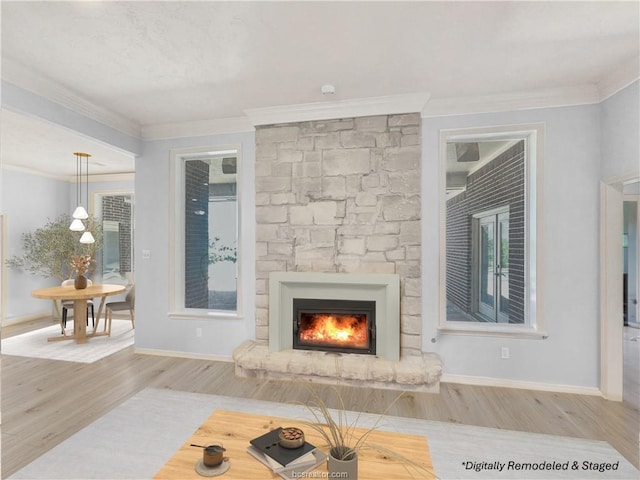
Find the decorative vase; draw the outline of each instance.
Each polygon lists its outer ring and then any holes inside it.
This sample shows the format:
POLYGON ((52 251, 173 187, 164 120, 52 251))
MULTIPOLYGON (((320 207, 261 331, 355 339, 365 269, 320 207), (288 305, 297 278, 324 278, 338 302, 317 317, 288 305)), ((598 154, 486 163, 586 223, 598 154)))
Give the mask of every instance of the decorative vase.
POLYGON ((85 289, 87 286, 87 279, 84 275, 80 274, 78 274, 75 279, 74 284, 75 289, 85 289))
POLYGON ((358 459, 357 452, 352 452, 348 455, 346 460, 338 459, 341 457, 345 458, 345 455, 339 455, 340 452, 335 449, 348 449, 345 447, 337 447, 330 449, 327 459, 327 469, 329 473, 329 478, 336 478, 354 480, 358 480, 358 459))

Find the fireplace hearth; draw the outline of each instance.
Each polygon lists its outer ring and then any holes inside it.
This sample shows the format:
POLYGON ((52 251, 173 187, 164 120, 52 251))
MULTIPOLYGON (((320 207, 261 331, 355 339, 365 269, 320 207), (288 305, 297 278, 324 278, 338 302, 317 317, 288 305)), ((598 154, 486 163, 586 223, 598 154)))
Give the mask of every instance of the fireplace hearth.
MULTIPOLYGON (((333 384, 337 381, 349 385, 408 390, 437 392, 442 371, 441 362, 436 354, 425 352, 414 353, 408 348, 400 359, 400 277, 396 274, 326 273, 313 272, 274 272, 269 275, 269 303, 268 336, 263 339, 247 340, 234 351, 235 372, 237 376, 274 379, 303 380, 333 384), (294 300, 317 299, 326 303, 302 305, 313 314, 349 315, 355 317, 360 324, 363 306, 360 302, 368 302, 373 312, 368 316, 371 327, 368 340, 376 354, 355 355, 339 353, 325 348, 312 350, 295 348, 293 330, 296 326, 298 315, 294 310, 294 300), (347 301, 348 312, 341 311, 343 301, 347 301)), ((363 353, 360 349, 354 353, 363 353)))
POLYGON ((376 355, 375 301, 317 299, 293 298, 293 348, 303 350, 317 350, 331 352, 366 354, 376 355))

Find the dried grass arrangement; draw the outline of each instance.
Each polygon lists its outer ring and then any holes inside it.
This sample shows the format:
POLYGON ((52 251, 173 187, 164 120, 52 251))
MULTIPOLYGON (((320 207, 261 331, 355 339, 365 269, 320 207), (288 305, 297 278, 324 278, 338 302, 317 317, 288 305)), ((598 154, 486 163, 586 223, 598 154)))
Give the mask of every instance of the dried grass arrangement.
POLYGON ((70 265, 77 274, 78 275, 84 275, 90 268, 92 263, 91 256, 87 254, 83 255, 75 255, 71 257, 70 265))
POLYGON ((313 415, 315 422, 305 422, 306 425, 316 431, 326 442, 329 448, 330 456, 342 461, 347 461, 357 458, 359 451, 363 449, 371 449, 400 462, 413 478, 437 478, 432 470, 428 469, 412 460, 386 447, 368 441, 370 434, 377 429, 384 417, 395 404, 404 396, 405 392, 401 392, 385 409, 372 427, 367 429, 362 433, 358 432, 358 423, 362 413, 358 412, 354 420, 349 421, 343 398, 338 387, 331 388, 337 397, 338 408, 330 409, 325 402, 315 390, 310 387, 312 399, 305 405, 313 415))

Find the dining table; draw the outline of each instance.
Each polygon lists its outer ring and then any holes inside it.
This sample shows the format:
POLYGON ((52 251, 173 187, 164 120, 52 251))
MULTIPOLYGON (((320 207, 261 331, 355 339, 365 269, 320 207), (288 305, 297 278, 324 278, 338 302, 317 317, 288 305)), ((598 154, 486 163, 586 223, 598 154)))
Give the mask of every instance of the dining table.
POLYGON ((109 334, 106 329, 106 321, 102 332, 98 332, 98 328, 105 303, 107 297, 120 294, 124 292, 126 287, 122 285, 110 284, 93 284, 83 289, 76 289, 73 285, 63 286, 58 286, 43 288, 32 291, 32 297, 57 301, 68 300, 74 301, 74 326, 72 334, 68 334, 64 327, 61 323, 62 332, 61 336, 49 337, 47 341, 73 340, 77 343, 86 343, 88 338, 100 336, 108 336, 109 334), (101 300, 92 333, 87 331, 87 300, 100 297, 101 300))

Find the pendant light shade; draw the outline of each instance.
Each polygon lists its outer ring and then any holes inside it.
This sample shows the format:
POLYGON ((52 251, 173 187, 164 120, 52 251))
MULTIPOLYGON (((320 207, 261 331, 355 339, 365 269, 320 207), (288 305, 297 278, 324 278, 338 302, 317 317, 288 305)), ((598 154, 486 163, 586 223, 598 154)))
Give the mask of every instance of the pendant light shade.
POLYGON ((87 244, 91 244, 95 242, 95 240, 93 236, 90 231, 85 231, 82 235, 80 239, 80 243, 87 244))
POLYGON ((80 205, 78 206, 77 206, 73 213, 72 217, 77 220, 81 220, 86 219, 88 218, 88 214, 85 208, 81 205, 80 205))
POLYGON ((70 230, 75 231, 83 231, 85 230, 85 226, 83 222, 78 218, 74 218, 69 228, 70 230))

